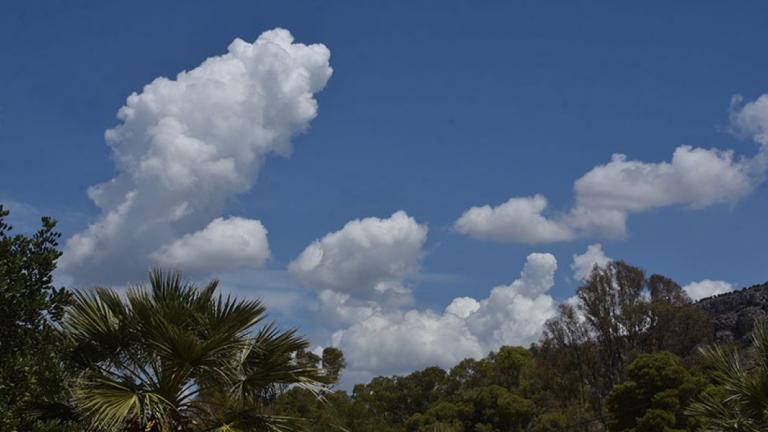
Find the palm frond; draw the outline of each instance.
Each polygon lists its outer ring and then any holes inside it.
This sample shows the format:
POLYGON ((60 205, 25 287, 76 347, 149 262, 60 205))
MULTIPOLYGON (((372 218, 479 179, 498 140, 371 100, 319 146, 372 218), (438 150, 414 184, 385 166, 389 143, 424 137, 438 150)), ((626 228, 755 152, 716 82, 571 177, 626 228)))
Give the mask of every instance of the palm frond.
POLYGON ((706 347, 700 350, 703 359, 713 367, 712 378, 718 389, 722 394, 716 397, 711 394, 705 394, 689 408, 687 414, 706 420, 706 431, 757 431, 768 430, 768 328, 764 322, 757 322, 753 332, 753 338, 756 355, 754 367, 745 370, 737 350, 727 350, 719 346, 706 347))
POLYGON ((112 291, 102 288, 97 288, 91 291, 76 291, 73 295, 72 304, 69 309, 68 317, 63 326, 67 334, 78 341, 85 340, 93 341, 98 343, 112 345, 122 337, 121 324, 128 314, 118 295, 112 291))
POLYGON ((282 331, 270 324, 253 332, 265 316, 266 308, 260 300, 241 299, 217 294, 217 281, 212 281, 201 288, 182 279, 179 273, 154 270, 149 275, 149 285, 132 285, 123 296, 113 290, 101 288, 75 293, 73 304, 63 330, 73 340, 106 355, 90 356, 91 362, 76 384, 75 397, 78 412, 100 430, 118 430, 128 425, 144 427, 154 423, 170 428, 199 426, 212 431, 262 430, 287 431, 300 429, 301 420, 274 415, 268 409, 275 396, 290 386, 300 386, 309 389, 321 398, 323 392, 322 375, 317 368, 298 357, 310 344, 293 329, 282 331))
POLYGON ((295 329, 280 331, 273 325, 268 325, 258 331, 248 348, 243 353, 242 361, 243 377, 239 387, 244 394, 254 394, 267 395, 276 390, 275 386, 284 385, 298 385, 320 395, 325 387, 322 383, 322 374, 320 370, 314 367, 307 366, 297 361, 295 354, 306 349, 309 344, 305 339, 297 335, 295 329))
POLYGON ((96 427, 108 430, 117 430, 130 421, 149 417, 162 418, 168 411, 173 409, 172 405, 163 397, 127 379, 117 380, 105 375, 96 373, 90 373, 82 377, 75 391, 75 398, 79 411, 96 427))

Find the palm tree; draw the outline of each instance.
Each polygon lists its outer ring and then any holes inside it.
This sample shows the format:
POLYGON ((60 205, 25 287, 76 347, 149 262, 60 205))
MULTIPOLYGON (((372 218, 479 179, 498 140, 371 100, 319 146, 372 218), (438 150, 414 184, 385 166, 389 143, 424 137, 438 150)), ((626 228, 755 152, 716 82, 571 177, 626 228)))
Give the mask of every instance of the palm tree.
POLYGON ((701 350, 704 359, 714 367, 714 380, 718 386, 715 391, 704 393, 698 402, 692 404, 687 413, 705 422, 704 430, 711 432, 755 432, 768 430, 768 323, 759 321, 755 326, 752 336, 752 340, 755 353, 754 361, 747 369, 742 363, 738 351, 727 350, 719 346, 706 347, 701 350))
POLYGON ((201 288, 182 280, 179 274, 151 271, 149 286, 130 287, 124 297, 112 289, 99 288, 76 292, 63 327, 64 334, 76 345, 75 355, 87 367, 77 380, 74 391, 75 407, 95 430, 116 431, 242 431, 246 430, 281 431, 295 430, 298 419, 272 415, 269 410, 270 402, 287 387, 296 385, 312 390, 318 396, 322 389, 323 374, 316 366, 300 360, 309 343, 297 335, 295 330, 281 331, 271 325, 257 326, 265 317, 265 306, 258 300, 237 299, 216 293, 217 281, 213 281, 201 288))

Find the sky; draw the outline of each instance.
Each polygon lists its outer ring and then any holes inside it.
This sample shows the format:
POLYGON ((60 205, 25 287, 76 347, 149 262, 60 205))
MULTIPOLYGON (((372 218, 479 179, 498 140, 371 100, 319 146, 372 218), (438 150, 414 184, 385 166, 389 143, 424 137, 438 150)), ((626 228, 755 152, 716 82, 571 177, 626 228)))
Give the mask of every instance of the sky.
POLYGON ((195 281, 218 277, 225 291, 264 299, 278 324, 299 327, 315 347, 335 345, 347 355, 346 386, 380 374, 399 374, 435 364, 446 368, 465 357, 479 357, 502 345, 534 343, 559 302, 568 301, 592 266, 617 258, 678 281, 694 299, 766 281, 768 195, 764 181, 768 165, 768 6, 763 2, 503 2, 499 1, 161 2, 9 1, 0 6, 0 196, 18 232, 32 232, 43 214, 57 218, 63 237, 57 282, 74 288, 142 282, 151 266, 179 269, 195 281))

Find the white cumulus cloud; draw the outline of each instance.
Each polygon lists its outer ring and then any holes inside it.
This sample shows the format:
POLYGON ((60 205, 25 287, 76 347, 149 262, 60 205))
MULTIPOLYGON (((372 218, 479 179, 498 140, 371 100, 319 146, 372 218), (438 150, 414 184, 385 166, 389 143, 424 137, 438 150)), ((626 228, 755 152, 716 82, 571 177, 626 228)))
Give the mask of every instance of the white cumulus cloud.
POLYGON ((424 255, 423 247, 427 237, 427 227, 418 223, 403 211, 398 211, 388 218, 368 218, 352 220, 339 230, 328 234, 311 244, 294 260, 288 265, 288 269, 302 284, 320 291, 328 290, 349 295, 356 299, 386 300, 401 304, 410 303, 412 299, 411 291, 406 285, 407 279, 416 275, 419 271, 420 261, 424 255))
POLYGON ((539 243, 554 242, 573 239, 574 233, 569 227, 562 223, 548 219, 543 213, 547 206, 547 199, 541 195, 513 198, 495 208, 489 205, 469 208, 455 223, 455 227, 458 232, 469 235, 476 238, 500 241, 508 241, 526 243, 539 243))
POLYGON ((221 218, 214 219, 207 227, 199 231, 185 235, 151 254, 151 258, 160 265, 196 273, 205 273, 228 270, 232 270, 244 267, 261 267, 270 256, 270 252, 267 239, 267 231, 260 221, 235 217, 227 219, 221 218))
POLYGON ((556 302, 548 293, 554 284, 554 274, 557 268, 556 258, 550 254, 536 253, 528 256, 519 278, 510 284, 493 288, 487 297, 479 300, 469 297, 455 298, 442 313, 426 310, 413 309, 405 310, 380 305, 373 302, 355 303, 346 295, 335 295, 328 291, 323 293, 324 312, 342 317, 350 324, 333 333, 333 345, 340 347, 347 357, 351 376, 360 377, 382 374, 404 373, 417 368, 435 365, 449 367, 465 358, 483 356, 503 345, 527 345, 539 339, 544 322, 556 315, 556 302))
POLYGON ((574 254, 571 266, 575 278, 579 281, 583 281, 587 279, 595 266, 602 267, 611 262, 613 260, 605 254, 602 248, 602 244, 595 244, 589 245, 584 253, 580 254, 574 254))
POLYGON ((575 182, 577 201, 581 206, 588 208, 601 208, 639 212, 650 209, 675 205, 688 205, 699 209, 713 204, 733 202, 750 193, 754 185, 745 162, 734 160, 733 152, 714 149, 693 148, 689 146, 680 146, 674 151, 671 162, 647 163, 628 159, 625 155, 615 154, 609 163, 595 167, 575 182))
POLYGON ((690 283, 684 286, 683 289, 692 300, 696 301, 708 297, 729 292, 734 290, 734 286, 729 283, 724 281, 704 279, 705 280, 690 283))
POLYGON ((758 177, 762 181, 768 171, 768 94, 763 94, 754 101, 743 103, 743 97, 739 95, 735 96, 732 100, 731 109, 731 125, 732 129, 736 134, 746 136, 760 144, 760 150, 756 156, 749 161, 749 166, 754 176, 758 177))
POLYGON ((317 102, 313 96, 324 87, 332 72, 329 63, 330 52, 325 46, 295 43, 287 30, 278 29, 264 32, 253 44, 236 38, 225 54, 209 58, 192 70, 181 72, 173 79, 160 77, 145 86, 140 92, 131 94, 118 113, 119 125, 107 131, 105 137, 112 150, 118 173, 114 179, 89 189, 89 196, 101 210, 101 215, 89 227, 68 239, 60 264, 64 272, 81 281, 111 282, 136 278, 151 264, 150 256, 160 248, 202 230, 223 213, 226 203, 238 194, 250 190, 267 154, 290 155, 291 138, 306 129, 317 113, 317 102))
POLYGON ((719 204, 732 204, 750 194, 763 181, 768 170, 768 95, 764 95, 754 101, 742 105, 742 98, 736 97, 732 104, 731 122, 733 131, 752 139, 760 145, 758 153, 751 157, 736 157, 731 150, 696 148, 685 145, 675 148, 670 161, 648 162, 633 160, 622 154, 614 154, 609 162, 596 166, 574 182, 575 204, 569 211, 548 216, 544 214, 547 206, 547 199, 539 194, 529 197, 515 197, 502 204, 473 207, 465 211, 455 224, 456 230, 475 238, 529 244, 565 241, 581 237, 617 238, 626 235, 626 221, 629 214, 673 206, 684 206, 699 209, 719 204))
POLYGON ((768 144, 768 94, 763 94, 753 101, 744 103, 744 98, 739 95, 735 96, 732 100, 731 109, 731 125, 735 132, 746 135, 758 142, 764 145, 768 144))
POLYGON ((481 305, 478 301, 473 298, 469 297, 459 297, 453 299, 451 303, 446 307, 446 312, 455 315, 460 318, 465 319, 480 309, 481 305))

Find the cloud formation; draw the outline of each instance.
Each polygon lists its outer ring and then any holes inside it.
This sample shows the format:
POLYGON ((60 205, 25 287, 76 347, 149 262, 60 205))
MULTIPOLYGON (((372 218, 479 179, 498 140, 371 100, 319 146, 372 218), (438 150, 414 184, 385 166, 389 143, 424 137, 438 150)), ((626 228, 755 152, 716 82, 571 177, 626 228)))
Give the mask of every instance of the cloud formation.
MULTIPOLYGON (((237 38, 231 43, 226 54, 209 58, 192 70, 179 73, 175 79, 157 78, 137 93, 132 93, 118 113, 119 125, 107 131, 105 137, 112 150, 118 174, 111 181, 89 188, 89 196, 102 211, 98 219, 83 231, 68 239, 60 264, 63 271, 80 281, 116 282, 138 278, 152 263, 169 261, 182 266, 189 264, 199 267, 203 256, 209 260, 213 251, 195 252, 199 257, 182 257, 177 246, 201 239, 213 229, 225 229, 243 221, 211 221, 221 216, 228 200, 251 189, 267 154, 290 155, 292 136, 305 130, 317 113, 315 94, 323 88, 333 72, 329 65, 330 52, 325 46, 295 43, 288 30, 276 29, 264 33, 252 44, 237 38)), ((216 251, 231 256, 237 252, 225 251, 227 244, 216 244, 216 251)), ((259 241, 267 241, 250 229, 259 241)), ((255 259, 252 264, 259 265, 264 259, 255 259)), ((266 243, 257 249, 265 251, 266 243)))
POLYGON ((701 208, 720 203, 732 203, 750 193, 754 184, 745 161, 734 160, 732 151, 726 151, 679 146, 674 152, 670 162, 650 163, 628 160, 625 155, 615 154, 609 163, 595 167, 576 181, 574 186, 577 203, 580 207, 589 208, 610 209, 634 212, 675 205, 686 205, 696 208, 701 208))
POLYGON ((595 266, 602 267, 611 262, 613 260, 605 254, 600 243, 588 245, 586 252, 579 254, 574 254, 571 268, 577 281, 585 281, 590 275, 595 266))
POLYGON ((760 144, 760 150, 756 156, 749 161, 749 167, 753 175, 759 178, 763 181, 768 170, 768 94, 763 94, 754 101, 745 103, 742 95, 737 95, 732 99, 731 108, 731 130, 738 135, 744 136, 749 138, 760 144))
POLYGON ((560 214, 546 215, 547 201, 544 196, 515 197, 497 206, 488 205, 469 208, 455 223, 455 230, 475 238, 526 244, 546 243, 571 240, 580 237, 620 238, 626 234, 626 220, 629 214, 673 206, 685 206, 698 209, 720 204, 732 204, 748 195, 763 181, 768 170, 768 95, 764 95, 753 102, 742 104, 741 98, 735 98, 732 107, 731 121, 733 130, 752 139, 760 145, 757 154, 750 158, 745 157, 737 158, 731 150, 696 148, 684 145, 676 148, 670 160, 652 163, 629 159, 625 154, 614 154, 609 162, 593 168, 574 182, 575 203, 571 210, 560 214))
POLYGON ((323 313, 333 313, 348 325, 333 333, 332 344, 342 349, 347 357, 350 375, 360 379, 374 375, 402 373, 418 368, 434 365, 448 367, 467 357, 481 357, 503 345, 527 345, 539 339, 545 321, 556 315, 556 302, 548 293, 554 284, 554 274, 557 268, 555 256, 545 253, 535 253, 529 255, 518 279, 510 284, 493 288, 487 297, 479 300, 469 297, 455 298, 441 313, 428 310, 393 308, 370 302, 364 304, 356 303, 347 295, 335 295, 330 291, 323 291, 321 302, 323 313))
POLYGON ((306 247, 304 251, 288 265, 288 270, 304 285, 320 291, 326 290, 347 295, 357 299, 407 304, 413 301, 411 291, 406 285, 406 280, 419 272, 420 261, 424 255, 423 247, 427 237, 427 227, 418 223, 403 211, 399 211, 384 219, 372 217, 350 221, 339 230, 328 234, 306 247))
POLYGON ((185 235, 150 255, 151 259, 164 267, 185 269, 187 272, 203 274, 246 267, 261 267, 270 256, 270 252, 267 239, 267 231, 260 221, 234 217, 229 219, 221 218, 214 219, 207 227, 199 231, 185 235))
POLYGON ((456 221, 455 227, 458 232, 480 239, 526 243, 543 243, 570 240, 575 236, 573 230, 565 224, 549 219, 542 214, 548 205, 546 197, 540 195, 512 198, 500 205, 495 207, 488 205, 470 208, 456 221))
POLYGON ((735 287, 729 283, 724 281, 704 279, 703 281, 689 283, 682 288, 692 300, 697 301, 704 298, 733 291, 735 287))
POLYGON ((753 101, 744 103, 744 99, 741 95, 737 95, 732 99, 731 108, 731 125, 734 132, 745 135, 764 145, 768 145, 768 94, 763 94, 753 101))
POLYGON ((330 335, 329 343, 344 350, 349 365, 346 376, 357 382, 364 381, 375 375, 405 373, 415 368, 437 365, 448 367, 467 357, 480 357, 503 345, 527 345, 539 339, 544 322, 556 314, 556 302, 548 293, 553 286, 557 262, 553 254, 537 253, 529 255, 518 279, 509 284, 493 288, 486 298, 459 297, 452 300, 442 312, 407 307, 413 298, 407 281, 418 279, 428 229, 400 210, 387 218, 368 218, 352 220, 339 230, 328 234, 308 246, 288 267, 289 272, 303 285, 317 291, 316 315, 330 335))

